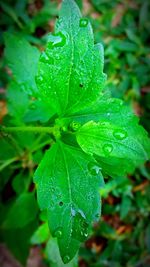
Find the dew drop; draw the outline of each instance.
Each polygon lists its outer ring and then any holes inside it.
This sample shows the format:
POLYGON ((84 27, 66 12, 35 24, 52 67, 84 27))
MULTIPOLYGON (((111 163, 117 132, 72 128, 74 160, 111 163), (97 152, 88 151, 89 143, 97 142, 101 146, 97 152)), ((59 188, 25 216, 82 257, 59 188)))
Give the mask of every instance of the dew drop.
POLYGON ((84 237, 88 237, 88 232, 84 232, 84 237))
POLYGON ((43 77, 41 76, 39 76, 39 81, 43 81, 43 77))
POLYGON ((54 237, 60 238, 61 236, 62 238, 62 228, 57 228, 55 232, 54 233, 54 237))
POLYGON ((70 259, 69 255, 67 255, 63 257, 63 261, 65 264, 69 262, 70 260, 70 259))
POLYGON ((81 18, 79 24, 80 27, 86 27, 88 24, 88 19, 86 18, 81 18))
POLYGON ((80 232, 81 236, 85 235, 84 234, 83 231, 80 232))
POLYGON ((66 36, 61 32, 57 32, 59 33, 51 34, 49 37, 48 44, 48 48, 63 47, 65 45, 66 41, 66 36))
POLYGON ((109 155, 113 150, 113 146, 110 144, 106 144, 103 146, 103 150, 106 155, 109 155))
POLYGON ((60 59, 60 55, 59 54, 55 54, 55 57, 58 61, 60 59))
POLYGON ((78 213, 80 214, 82 218, 86 219, 86 217, 84 213, 81 209, 78 209, 78 213))
POLYGON ((95 176, 98 175, 99 171, 100 171, 100 167, 99 167, 93 163, 91 162, 89 163, 88 164, 88 169, 91 174, 95 176))
POLYGON ((127 137, 127 133, 123 130, 115 130, 113 134, 116 139, 121 140, 125 139, 127 137))
POLYGON ((47 53, 43 52, 40 57, 40 61, 42 61, 44 63, 49 63, 49 57, 45 54, 47 53))
POLYGON ((70 129, 75 132, 76 131, 81 127, 81 124, 79 122, 73 121, 72 121, 69 126, 70 129))
POLYGON ((43 77, 41 76, 36 76, 36 80, 40 85, 43 81, 43 77))
POLYGON ((71 214, 74 218, 76 214, 76 213, 75 209, 71 208, 71 214))

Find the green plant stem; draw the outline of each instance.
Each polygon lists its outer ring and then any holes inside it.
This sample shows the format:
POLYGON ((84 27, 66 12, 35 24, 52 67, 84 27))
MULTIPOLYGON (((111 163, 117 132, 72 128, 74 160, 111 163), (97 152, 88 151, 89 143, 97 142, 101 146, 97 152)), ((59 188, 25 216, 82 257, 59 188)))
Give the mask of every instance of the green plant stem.
POLYGON ((2 127, 1 126, 0 131, 7 133, 20 132, 29 132, 40 133, 44 133, 55 134, 56 132, 56 128, 54 127, 43 127, 39 126, 41 127, 27 126, 22 126, 20 127, 2 127))
POLYGON ((0 167, 0 171, 1 171, 6 167, 12 163, 18 160, 18 158, 16 157, 9 159, 4 162, 0 167))
POLYGON ((53 141, 55 140, 52 139, 48 140, 36 146, 31 149, 31 153, 32 153, 40 149, 46 145, 51 145, 55 142, 53 141))

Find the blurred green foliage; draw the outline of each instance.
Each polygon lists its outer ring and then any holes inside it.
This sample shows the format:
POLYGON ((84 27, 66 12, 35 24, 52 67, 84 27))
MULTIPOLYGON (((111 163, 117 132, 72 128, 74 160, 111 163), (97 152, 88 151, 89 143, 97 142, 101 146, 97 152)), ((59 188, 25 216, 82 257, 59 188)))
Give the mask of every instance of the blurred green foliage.
MULTIPOLYGON (((106 86, 111 92, 112 96, 122 98, 132 105, 136 113, 140 115, 142 124, 150 133, 150 49, 149 45, 150 37, 150 2, 146 0, 134 0, 130 1, 116 0, 99 0, 85 1, 77 0, 79 6, 90 20, 94 30, 95 42, 102 42, 105 49, 105 71, 108 77, 106 86)), ((105 177, 106 185, 100 191, 103 201, 102 219, 93 228, 92 236, 80 250, 79 266, 100 267, 150 267, 150 166, 148 162, 147 165, 137 169, 135 173, 126 177, 119 177, 115 179, 105 177)), ((43 149, 46 145, 47 138, 40 135, 39 139, 31 134, 27 134, 24 139, 23 135, 16 136, 15 140, 10 136, 0 137, 0 169, 1 173, 0 186, 1 195, 0 214, 0 238, 1 242, 5 242, 16 258, 24 264, 28 256, 30 247, 34 245, 39 245, 44 254, 43 259, 46 266, 63 266, 58 251, 55 240, 51 238, 47 229, 45 214, 38 211, 35 199, 35 192, 32 183, 33 170, 43 156, 43 149), (19 162, 16 154, 22 156, 19 162), (20 221, 14 219, 19 215, 20 221), (19 139, 20 146, 15 142, 19 139), (21 207, 24 212, 20 211, 21 207)), ((4 56, 4 41, 3 32, 7 31, 24 37, 42 50, 45 45, 49 31, 53 29, 53 22, 58 16, 57 1, 7 0, 0 3, 1 16, 0 25, 0 65, 1 69, 0 76, 0 120, 5 120, 5 124, 12 118, 8 115, 4 117, 5 111, 6 89, 11 77, 4 56)), ((15 100, 20 99, 19 89, 15 98, 8 106, 10 113, 14 112, 15 100)), ((30 112, 27 116, 27 120, 31 115, 32 111, 39 116, 37 109, 31 105, 30 112)), ((78 266, 76 260, 65 266, 73 267, 78 266)), ((23 96, 23 106, 28 105, 28 100, 23 96)), ((22 117, 22 104, 19 111, 22 117)), ((9 89, 7 95, 12 93, 9 89)))

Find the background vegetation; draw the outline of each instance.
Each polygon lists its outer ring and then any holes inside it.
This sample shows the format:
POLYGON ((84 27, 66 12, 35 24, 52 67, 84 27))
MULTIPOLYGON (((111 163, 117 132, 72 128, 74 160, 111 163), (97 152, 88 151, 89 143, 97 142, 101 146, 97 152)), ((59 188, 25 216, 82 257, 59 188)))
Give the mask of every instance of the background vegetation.
MULTIPOLYGON (((6 246, 19 261, 23 265, 35 267, 48 266, 63 266, 60 258, 55 240, 50 237, 44 213, 39 212, 35 198, 35 190, 32 180, 34 170, 41 159, 46 148, 46 141, 42 136, 40 140, 31 135, 20 135, 16 137, 8 135, 4 136, 0 135, 0 189, 1 193, 0 216, 0 236, 1 246, 0 266, 5 267, 9 260, 10 266, 19 266, 6 252, 6 246)), ((135 113, 139 116, 144 127, 150 132, 150 49, 149 45, 150 39, 150 4, 148 0, 101 0, 83 1, 77 0, 78 3, 84 14, 91 22, 94 30, 95 42, 102 42, 105 49, 105 72, 108 76, 106 88, 111 90, 112 96, 124 99, 128 104, 133 106, 135 113)), ((148 163, 127 176, 114 179, 105 176, 106 186, 101 191, 103 205, 101 221, 93 227, 92 237, 81 247, 79 255, 79 264, 76 260, 65 266, 114 267, 150 267, 150 164, 148 163)), ((1 19, 0 24, 1 28, 0 33, 0 121, 12 121, 11 114, 18 113, 18 119, 24 115, 27 100, 23 94, 15 93, 9 89, 8 85, 11 78, 11 72, 7 65, 4 55, 4 43, 3 32, 8 31, 22 36, 42 50, 45 46, 48 34, 53 28, 54 22, 58 15, 58 9, 59 1, 39 0, 9 0, 0 2, 1 19), (17 100, 20 104, 19 110, 14 109, 17 100), (6 98, 9 103, 6 105, 6 98)), ((26 115, 26 120, 42 119, 37 109, 32 102, 26 115)))

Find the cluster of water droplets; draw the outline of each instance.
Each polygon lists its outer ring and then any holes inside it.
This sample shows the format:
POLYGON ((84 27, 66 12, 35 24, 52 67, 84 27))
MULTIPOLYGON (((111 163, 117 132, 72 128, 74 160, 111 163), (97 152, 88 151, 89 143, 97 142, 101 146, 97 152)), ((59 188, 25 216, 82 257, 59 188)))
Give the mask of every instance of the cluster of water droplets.
MULTIPOLYGON (((122 141, 127 138, 127 132, 125 130, 121 129, 117 130, 119 129, 117 129, 113 131, 113 136, 114 136, 116 140, 121 141, 122 141)), ((113 149, 113 145, 111 144, 104 144, 103 149, 103 150, 105 154, 106 155, 110 155, 112 153, 113 149)))
POLYGON ((58 203, 58 206, 61 207, 65 204, 64 203, 62 199, 62 194, 60 190, 59 189, 59 188, 52 186, 50 188, 50 195, 51 197, 50 202, 50 206, 53 210, 55 204, 58 203))
MULTIPOLYGON (((89 224, 86 219, 86 217, 82 209, 76 208, 72 206, 71 207, 71 214, 73 222, 73 228, 71 229, 72 237, 81 241, 84 241, 88 236, 88 232, 89 224)), ((62 227, 58 227, 54 232, 54 237, 61 239, 63 236, 63 229, 62 227)), ((66 263, 70 261, 70 257, 69 255, 65 255, 63 258, 63 262, 66 263)))
POLYGON ((87 219, 85 213, 81 210, 83 209, 73 208, 72 207, 71 213, 74 219, 72 220, 74 220, 74 224, 75 226, 72 232, 73 237, 76 239, 81 240, 79 241, 83 241, 88 237, 88 233, 89 223, 87 221, 87 219))

